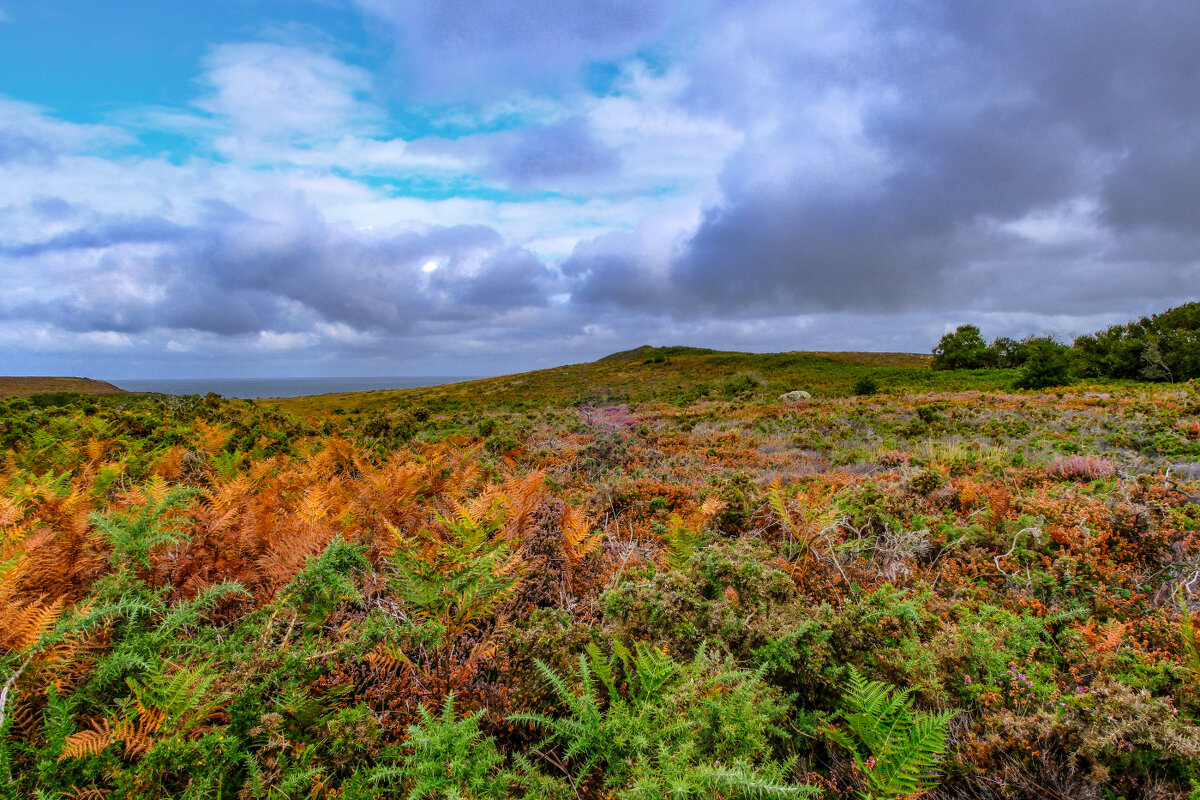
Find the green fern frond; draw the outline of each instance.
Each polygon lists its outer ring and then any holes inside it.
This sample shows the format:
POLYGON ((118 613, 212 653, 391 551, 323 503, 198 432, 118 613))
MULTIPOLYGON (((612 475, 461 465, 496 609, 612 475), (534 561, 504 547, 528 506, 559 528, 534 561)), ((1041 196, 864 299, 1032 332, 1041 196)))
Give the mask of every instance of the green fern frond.
POLYGON ((597 645, 593 642, 589 642, 585 649, 590 660, 593 671, 607 690, 610 702, 615 702, 620 698, 614 676, 613 661, 617 657, 609 658, 604 656, 597 645))
POLYGON ((539 660, 536 665, 565 710, 561 716, 524 713, 511 716, 512 721, 537 726, 548 733, 544 744, 555 743, 576 784, 591 780, 594 772, 600 771, 609 796, 617 800, 640 798, 708 798, 811 797, 819 793, 811 787, 790 785, 784 778, 791 766, 774 764, 766 757, 768 721, 782 709, 764 698, 760 673, 720 668, 703 647, 691 663, 678 663, 650 645, 637 644, 631 652, 617 645, 608 659, 594 646, 579 658, 578 689, 539 660), (614 697, 604 698, 618 661, 625 670, 625 682, 614 697))
POLYGON ((673 570, 679 570, 685 567, 702 540, 700 532, 692 529, 685 523, 679 515, 672 515, 662 537, 666 552, 667 566, 673 570))
POLYGON ((781 489, 777 482, 769 488, 768 495, 768 503, 775 514, 786 529, 794 533, 799 531, 790 511, 787 507, 782 495, 781 489))
POLYGON ((913 711, 910 690, 900 690, 882 682, 866 680, 854 667, 850 668, 841 715, 847 731, 835 730, 829 732, 830 740, 850 750, 869 788, 864 797, 874 800, 886 800, 926 790, 938 784, 938 763, 945 752, 950 722, 958 712, 950 709, 933 715, 913 711))
POLYGON ((1183 642, 1185 659, 1188 667, 1193 673, 1200 675, 1200 637, 1193 622, 1192 615, 1187 603, 1184 588, 1181 584, 1177 590, 1177 597, 1180 607, 1180 631, 1183 642))
POLYGON ((132 695, 143 708, 156 710, 165 714, 164 723, 167 728, 177 733, 185 733, 208 717, 222 703, 222 698, 212 692, 212 686, 220 676, 212 661, 201 661, 179 667, 168 668, 163 664, 155 664, 140 679, 126 679, 132 695))
POLYGON ((656 703, 662 700, 666 688, 678 677, 679 669, 676 663, 664 653, 649 645, 639 643, 635 646, 632 675, 628 676, 631 696, 641 703, 656 703))

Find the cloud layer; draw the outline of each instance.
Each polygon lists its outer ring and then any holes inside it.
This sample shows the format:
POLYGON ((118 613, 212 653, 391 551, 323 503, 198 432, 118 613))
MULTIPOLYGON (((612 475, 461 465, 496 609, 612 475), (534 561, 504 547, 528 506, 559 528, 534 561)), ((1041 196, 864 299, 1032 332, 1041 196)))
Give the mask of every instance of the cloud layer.
POLYGON ((0 354, 26 371, 179 373, 239 353, 234 369, 252 372, 497 372, 587 358, 648 340, 751 349, 928 349, 946 327, 973 320, 989 335, 1084 331, 1198 297, 1200 257, 1200 97, 1194 90, 1200 56, 1188 33, 1200 28, 1200 9, 1178 3, 961 3, 623 2, 471 4, 356 0, 375 52, 305 27, 264 24, 260 37, 209 45, 198 63, 189 105, 122 108, 99 122, 0 96, 0 354))

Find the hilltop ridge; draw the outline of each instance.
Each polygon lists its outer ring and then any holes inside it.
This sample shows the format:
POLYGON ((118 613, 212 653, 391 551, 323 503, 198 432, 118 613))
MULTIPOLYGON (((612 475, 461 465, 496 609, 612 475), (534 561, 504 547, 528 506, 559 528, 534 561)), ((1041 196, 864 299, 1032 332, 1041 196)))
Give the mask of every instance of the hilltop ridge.
POLYGON ((634 361, 646 358, 663 357, 675 357, 689 355, 706 355, 721 352, 713 349, 684 346, 654 346, 647 344, 629 350, 619 351, 597 359, 597 363, 629 361, 634 361))
POLYGON ((59 392, 100 395, 123 395, 131 393, 106 381, 88 378, 75 377, 31 376, 0 376, 0 396, 23 396, 59 392))
POLYGON ((1007 389, 1015 378, 1016 370, 937 372, 929 369, 930 356, 910 353, 814 352, 749 353, 682 346, 656 347, 645 345, 587 362, 436 386, 263 400, 285 411, 303 415, 380 410, 400 405, 418 404, 433 408, 458 408, 483 403, 496 410, 547 404, 584 404, 656 401, 676 403, 700 400, 758 397, 770 400, 790 390, 804 389, 819 397, 848 396, 859 379, 870 376, 884 393, 1007 389))

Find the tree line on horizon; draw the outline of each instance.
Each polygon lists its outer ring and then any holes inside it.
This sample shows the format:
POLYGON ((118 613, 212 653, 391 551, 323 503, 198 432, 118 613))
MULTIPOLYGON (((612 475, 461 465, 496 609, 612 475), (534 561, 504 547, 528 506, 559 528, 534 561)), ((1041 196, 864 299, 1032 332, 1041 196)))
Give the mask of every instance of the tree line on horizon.
POLYGON ((1023 370, 1014 387, 1033 389, 1063 385, 1080 378, 1130 379, 1158 382, 1182 382, 1200 377, 1200 302, 1190 302, 1160 313, 1077 337, 1068 345, 1053 335, 1029 336, 1019 341, 1008 337, 996 337, 989 345, 976 325, 962 325, 943 336, 933 351, 932 368, 938 370, 978 369, 998 368, 1023 370))

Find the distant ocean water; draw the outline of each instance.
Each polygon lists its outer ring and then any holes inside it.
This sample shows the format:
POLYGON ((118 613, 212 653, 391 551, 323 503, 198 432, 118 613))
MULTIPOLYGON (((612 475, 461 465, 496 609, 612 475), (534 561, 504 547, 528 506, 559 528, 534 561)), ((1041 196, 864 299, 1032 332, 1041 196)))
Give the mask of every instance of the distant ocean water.
POLYGON ((291 397, 321 394, 406 388, 440 385, 474 379, 466 376, 410 376, 409 377, 355 378, 235 379, 142 379, 109 381, 120 388, 134 392, 149 392, 179 395, 201 395, 214 392, 226 398, 246 398, 291 397))

